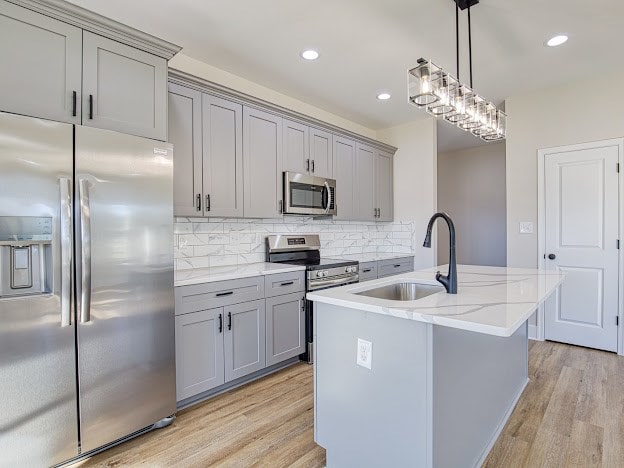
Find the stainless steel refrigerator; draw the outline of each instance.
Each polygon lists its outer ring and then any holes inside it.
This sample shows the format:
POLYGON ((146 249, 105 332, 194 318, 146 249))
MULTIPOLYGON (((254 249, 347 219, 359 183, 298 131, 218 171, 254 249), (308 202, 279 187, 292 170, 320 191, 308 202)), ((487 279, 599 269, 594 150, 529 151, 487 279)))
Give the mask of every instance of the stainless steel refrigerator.
POLYGON ((0 466, 49 466, 82 455, 149 427, 175 412, 175 382, 173 269, 172 148, 169 144, 103 130, 0 113, 0 466))

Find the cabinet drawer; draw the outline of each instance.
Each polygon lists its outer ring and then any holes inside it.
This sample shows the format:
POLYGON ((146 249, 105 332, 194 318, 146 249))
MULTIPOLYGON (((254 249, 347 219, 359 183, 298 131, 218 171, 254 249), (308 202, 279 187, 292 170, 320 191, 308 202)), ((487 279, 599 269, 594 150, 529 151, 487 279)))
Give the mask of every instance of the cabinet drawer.
POLYGON ((361 262, 359 265, 359 281, 361 282, 370 280, 378 278, 377 261, 372 261, 370 262, 361 262))
POLYGON ((380 278, 413 271, 413 265, 414 265, 412 257, 405 257, 403 258, 391 259, 378 262, 378 277, 380 278))
POLYGON ((305 290, 305 271, 297 271, 295 272, 282 273, 265 276, 265 294, 267 298, 285 294, 303 291, 305 290))
POLYGON ((264 278, 261 276, 255 277, 185 286, 175 287, 175 311, 176 315, 184 314, 200 310, 221 307, 264 298, 264 278))

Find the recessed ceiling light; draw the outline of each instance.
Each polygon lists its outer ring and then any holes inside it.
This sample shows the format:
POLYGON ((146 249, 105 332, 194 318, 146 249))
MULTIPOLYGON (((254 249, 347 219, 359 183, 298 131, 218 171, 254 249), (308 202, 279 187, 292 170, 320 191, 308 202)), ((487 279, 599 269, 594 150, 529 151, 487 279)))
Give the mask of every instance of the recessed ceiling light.
POLYGON ((318 59, 319 55, 318 51, 311 49, 307 49, 309 50, 305 50, 301 53, 301 57, 307 60, 314 60, 318 59))
POLYGON ((386 92, 382 92, 377 95, 377 99, 380 100, 387 100, 391 98, 391 94, 386 92))
POLYGON ((550 47, 555 47, 563 44, 568 40, 568 36, 566 35, 557 35, 547 40, 546 45, 550 47))

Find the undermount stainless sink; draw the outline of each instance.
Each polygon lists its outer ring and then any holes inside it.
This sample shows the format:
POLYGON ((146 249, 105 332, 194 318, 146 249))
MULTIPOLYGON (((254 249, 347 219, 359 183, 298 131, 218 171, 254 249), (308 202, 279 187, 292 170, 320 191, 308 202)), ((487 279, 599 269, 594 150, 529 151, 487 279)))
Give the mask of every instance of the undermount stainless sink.
POLYGON ((355 294, 365 296, 388 300, 401 301, 413 301, 444 291, 444 287, 438 285, 412 282, 403 282, 388 285, 355 293, 355 294))

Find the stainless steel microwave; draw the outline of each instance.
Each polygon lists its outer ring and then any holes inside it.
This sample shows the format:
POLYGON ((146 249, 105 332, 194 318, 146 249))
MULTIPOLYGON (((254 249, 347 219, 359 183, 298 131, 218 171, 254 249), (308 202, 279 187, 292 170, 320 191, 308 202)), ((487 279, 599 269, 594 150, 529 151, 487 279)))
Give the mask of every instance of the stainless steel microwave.
POLYGON ((336 180, 312 176, 305 174, 290 172, 283 172, 283 182, 284 214, 322 216, 331 216, 337 214, 335 199, 336 193, 336 180))

